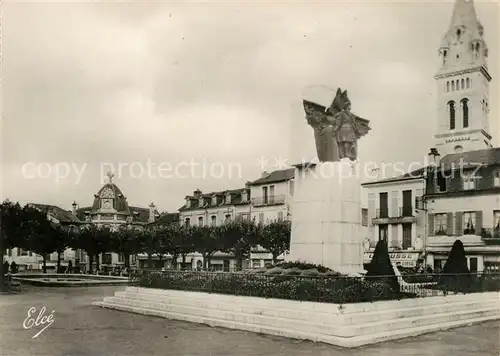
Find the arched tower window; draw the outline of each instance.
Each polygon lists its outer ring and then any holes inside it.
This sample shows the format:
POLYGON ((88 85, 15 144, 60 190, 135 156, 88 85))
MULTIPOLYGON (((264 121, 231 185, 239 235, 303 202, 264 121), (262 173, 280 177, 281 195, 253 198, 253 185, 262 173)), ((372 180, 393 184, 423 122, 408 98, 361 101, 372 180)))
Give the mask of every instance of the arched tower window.
POLYGON ((459 80, 457 78, 456 83, 456 90, 459 90, 460 88, 459 84, 459 80))
POLYGON ((454 130, 455 128, 455 102, 453 101, 449 101, 448 104, 449 116, 450 130, 454 130))
POLYGON ((446 92, 449 92, 450 90, 450 83, 451 82, 447 81, 446 86, 446 92))
POLYGON ((452 91, 455 91, 455 83, 453 80, 451 83, 451 87, 452 91))
POLYGON ((462 77, 461 82, 461 89, 464 89, 465 87, 465 81, 462 77))
POLYGON ((456 34, 458 42, 459 40, 460 42, 462 32, 461 29, 457 29, 456 34))
POLYGON ((478 44, 477 42, 475 46, 476 51, 478 51, 479 53, 480 46, 479 42, 478 44))
POLYGON ((466 128, 469 126, 469 112, 468 103, 468 99, 465 98, 461 100, 462 111, 463 119, 463 127, 466 128))
POLYGON ((466 88, 470 88, 470 79, 468 78, 466 78, 466 88))

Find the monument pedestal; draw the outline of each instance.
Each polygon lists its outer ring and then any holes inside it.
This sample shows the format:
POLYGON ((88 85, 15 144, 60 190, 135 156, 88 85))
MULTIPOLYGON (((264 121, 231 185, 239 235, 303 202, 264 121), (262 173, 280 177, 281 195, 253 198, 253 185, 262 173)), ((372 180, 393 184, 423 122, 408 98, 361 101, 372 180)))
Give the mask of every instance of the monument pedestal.
POLYGON ((344 159, 340 162, 327 162, 315 164, 295 165, 294 201, 292 208, 293 219, 292 224, 290 253, 289 260, 318 264, 344 274, 356 274, 363 273, 363 240, 361 234, 361 185, 358 169, 358 163, 344 159))

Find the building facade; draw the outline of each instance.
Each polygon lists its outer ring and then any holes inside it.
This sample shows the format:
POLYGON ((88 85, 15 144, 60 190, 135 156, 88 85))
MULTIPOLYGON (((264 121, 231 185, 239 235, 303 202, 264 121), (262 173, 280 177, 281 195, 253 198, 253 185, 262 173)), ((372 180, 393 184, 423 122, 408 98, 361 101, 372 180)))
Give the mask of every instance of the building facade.
POLYGON ((428 221, 427 262, 437 270, 442 269, 452 245, 456 239, 460 239, 464 245, 470 270, 474 272, 483 270, 500 271, 500 148, 489 149, 453 154, 444 157, 434 173, 427 180, 426 198, 428 215, 428 221))
POLYGON ((270 173, 264 171, 261 178, 249 183, 251 196, 251 217, 256 221, 264 224, 276 220, 291 220, 291 203, 293 198, 294 182, 294 169, 287 169, 274 171, 270 173))
POLYGON ((377 241, 382 240, 387 242, 391 256, 391 260, 406 267, 414 267, 418 259, 423 253, 425 217, 425 212, 417 209, 417 203, 422 197, 424 193, 425 183, 420 170, 400 177, 366 183, 362 185, 366 203, 366 218, 368 227, 365 231, 365 251, 364 262, 369 264, 377 241))
MULTIPOLYGON (((247 182, 245 187, 229 190, 204 193, 199 189, 195 190, 192 195, 186 196, 185 203, 179 210, 179 221, 186 226, 215 226, 223 224, 237 218, 249 219, 264 224, 278 220, 291 220, 290 204, 293 193, 293 169, 272 171, 271 173, 263 172, 261 178, 251 182, 247 182)), ((272 255, 258 245, 252 250, 249 260, 244 262, 244 268, 260 268, 272 262, 272 255)), ((236 261, 233 255, 217 251, 211 259, 209 268, 217 270, 233 270, 236 266, 236 261)), ((202 255, 195 253, 187 255, 186 265, 181 267, 194 269, 201 266, 203 262, 202 255)), ((165 267, 172 266, 171 262, 165 260, 165 267)), ((279 259, 285 257, 280 255, 279 259)), ((180 259, 177 264, 181 263, 180 259)))

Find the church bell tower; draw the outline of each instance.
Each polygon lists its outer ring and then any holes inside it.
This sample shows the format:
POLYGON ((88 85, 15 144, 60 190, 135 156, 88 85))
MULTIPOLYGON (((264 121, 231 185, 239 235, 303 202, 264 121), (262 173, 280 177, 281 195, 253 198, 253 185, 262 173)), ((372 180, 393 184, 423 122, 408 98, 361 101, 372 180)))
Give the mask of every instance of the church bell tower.
POLYGON ((451 21, 449 28, 443 38, 439 49, 440 67, 435 77, 437 88, 438 109, 437 114, 437 130, 435 136, 435 146, 442 156, 449 154, 491 148, 491 136, 489 132, 489 84, 492 79, 487 68, 488 49, 483 37, 484 29, 477 17, 473 0, 456 0, 451 21))

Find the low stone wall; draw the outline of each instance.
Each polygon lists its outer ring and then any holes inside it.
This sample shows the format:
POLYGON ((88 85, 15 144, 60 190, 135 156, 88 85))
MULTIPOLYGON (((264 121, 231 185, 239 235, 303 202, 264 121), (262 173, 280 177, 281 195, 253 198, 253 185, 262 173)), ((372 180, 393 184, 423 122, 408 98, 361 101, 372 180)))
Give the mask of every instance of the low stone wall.
POLYGON ((132 285, 132 284, 127 277, 96 275, 74 274, 17 274, 12 276, 12 280, 25 284, 50 287, 68 287, 91 286, 116 285, 132 285))
POLYGON ((315 341, 346 347, 354 347, 393 339, 397 339, 489 320, 500 319, 500 294, 496 292, 408 299, 393 301, 348 304, 344 305, 251 297, 132 287, 127 287, 125 291, 116 292, 114 297, 107 297, 101 302, 93 303, 102 307, 216 326, 315 341))

